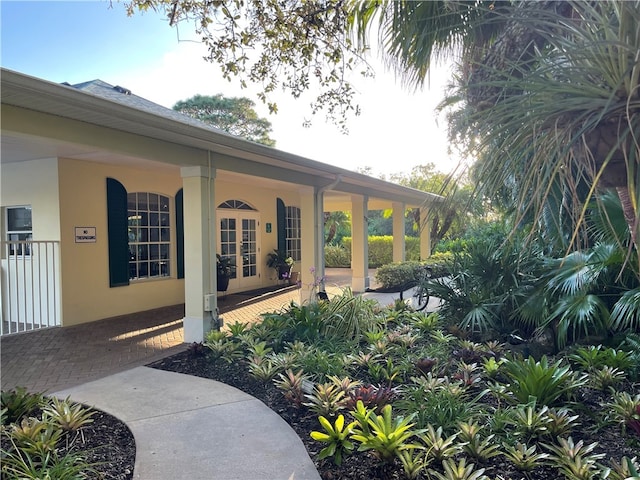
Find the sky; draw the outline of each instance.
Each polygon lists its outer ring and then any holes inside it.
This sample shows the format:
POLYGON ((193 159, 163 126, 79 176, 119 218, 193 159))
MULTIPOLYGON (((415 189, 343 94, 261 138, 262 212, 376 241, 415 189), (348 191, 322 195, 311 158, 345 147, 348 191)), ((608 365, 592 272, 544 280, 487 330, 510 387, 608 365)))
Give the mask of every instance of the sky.
POLYGON ((286 93, 276 96, 279 112, 272 116, 257 98, 255 89, 241 89, 239 84, 224 80, 219 73, 219 67, 203 60, 206 50, 186 27, 171 28, 159 13, 149 12, 127 17, 123 3, 103 1, 0 1, 1 41, 0 65, 5 68, 53 82, 74 84, 96 79, 127 88, 137 95, 170 108, 177 102, 198 94, 205 95, 245 96, 255 101, 257 112, 272 123, 272 133, 277 149, 351 170, 370 167, 373 175, 408 174, 414 166, 432 162, 441 172, 451 172, 458 161, 448 153, 445 121, 434 112, 447 81, 447 70, 443 68, 433 72, 428 85, 418 92, 410 90, 383 68, 377 58, 369 58, 376 72, 375 79, 353 78, 358 93, 356 100, 362 111, 360 116, 351 116, 348 123, 349 135, 342 134, 336 126, 326 122, 322 113, 312 116, 308 101, 296 100, 286 93), (312 127, 303 127, 303 121, 312 119, 312 127))

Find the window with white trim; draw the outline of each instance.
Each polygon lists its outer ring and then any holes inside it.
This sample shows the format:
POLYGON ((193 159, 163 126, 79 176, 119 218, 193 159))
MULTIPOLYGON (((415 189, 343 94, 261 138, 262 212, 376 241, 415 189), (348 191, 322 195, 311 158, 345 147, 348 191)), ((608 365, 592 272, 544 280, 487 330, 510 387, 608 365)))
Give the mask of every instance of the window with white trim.
POLYGON ((293 206, 286 206, 286 253, 296 261, 301 261, 301 235, 300 212, 300 208, 293 206))
POLYGON ((32 234, 32 211, 31 206, 14 206, 5 208, 6 216, 6 225, 7 239, 9 243, 9 255, 18 255, 29 256, 31 253, 29 242, 33 239, 32 234))
POLYGON ((153 193, 141 192, 127 193, 128 207, 129 277, 132 280, 151 278, 166 277, 170 275, 170 201, 169 197, 153 193))

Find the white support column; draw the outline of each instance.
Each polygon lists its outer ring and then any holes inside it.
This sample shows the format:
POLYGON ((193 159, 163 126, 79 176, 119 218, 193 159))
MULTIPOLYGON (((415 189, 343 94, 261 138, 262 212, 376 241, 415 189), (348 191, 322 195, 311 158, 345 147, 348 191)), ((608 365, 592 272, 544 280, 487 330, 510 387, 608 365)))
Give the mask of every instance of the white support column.
POLYGON ((401 262, 405 260, 406 256, 405 227, 405 203, 393 202, 392 207, 393 211, 392 215, 393 225, 393 262, 401 262))
POLYGON ((428 217, 429 212, 428 208, 424 207, 420 207, 420 259, 424 260, 431 256, 431 248, 430 225, 425 221, 428 217))
POLYGON ((301 302, 305 302, 309 300, 313 293, 314 274, 311 273, 311 269, 318 271, 322 267, 318 265, 317 244, 317 234, 318 226, 317 209, 317 196, 312 187, 302 189, 300 193, 301 215, 301 262, 300 273, 301 289, 300 293, 301 297, 301 302))
POLYGON ((184 238, 185 260, 185 296, 184 343, 202 342, 207 332, 211 330, 217 317, 216 278, 215 270, 216 226, 214 185, 215 181, 215 170, 204 167, 182 167, 181 172, 183 180, 184 204, 184 238), (205 312, 205 295, 209 298, 209 308, 205 312))
POLYGON ((368 274, 368 222, 367 218, 368 212, 368 197, 357 195, 351 195, 352 207, 352 258, 351 262, 352 272, 352 290, 355 292, 363 292, 370 286, 370 280, 368 274))

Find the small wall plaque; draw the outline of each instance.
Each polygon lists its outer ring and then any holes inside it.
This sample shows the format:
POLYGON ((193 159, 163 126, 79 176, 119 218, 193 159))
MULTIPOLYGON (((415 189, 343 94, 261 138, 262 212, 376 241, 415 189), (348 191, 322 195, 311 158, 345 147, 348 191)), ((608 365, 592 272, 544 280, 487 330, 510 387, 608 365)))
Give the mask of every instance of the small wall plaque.
POLYGON ((96 227, 75 227, 75 243, 96 243, 96 227))
POLYGON ((272 224, 270 223, 266 223, 266 233, 271 233, 272 231, 272 224))

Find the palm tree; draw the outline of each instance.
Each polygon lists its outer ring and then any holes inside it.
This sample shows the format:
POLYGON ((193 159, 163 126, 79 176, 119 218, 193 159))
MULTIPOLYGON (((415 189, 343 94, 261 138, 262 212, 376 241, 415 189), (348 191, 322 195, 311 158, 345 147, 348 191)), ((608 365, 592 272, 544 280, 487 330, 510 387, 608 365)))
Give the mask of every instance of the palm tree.
POLYGON ((614 188, 618 192, 637 256, 640 192, 640 146, 637 134, 640 130, 640 0, 600 2, 545 1, 501 2, 413 2, 409 1, 387 2, 376 11, 370 2, 357 8, 352 25, 362 39, 376 17, 380 25, 380 41, 390 63, 401 71, 406 81, 417 86, 423 83, 433 60, 447 56, 457 58, 460 72, 445 107, 455 105, 453 131, 457 138, 462 138, 473 155, 482 159, 479 177, 485 192, 491 194, 509 184, 518 184, 516 200, 520 217, 532 216, 539 220, 553 190, 570 193, 579 211, 573 227, 584 225, 586 206, 597 189, 614 188))

